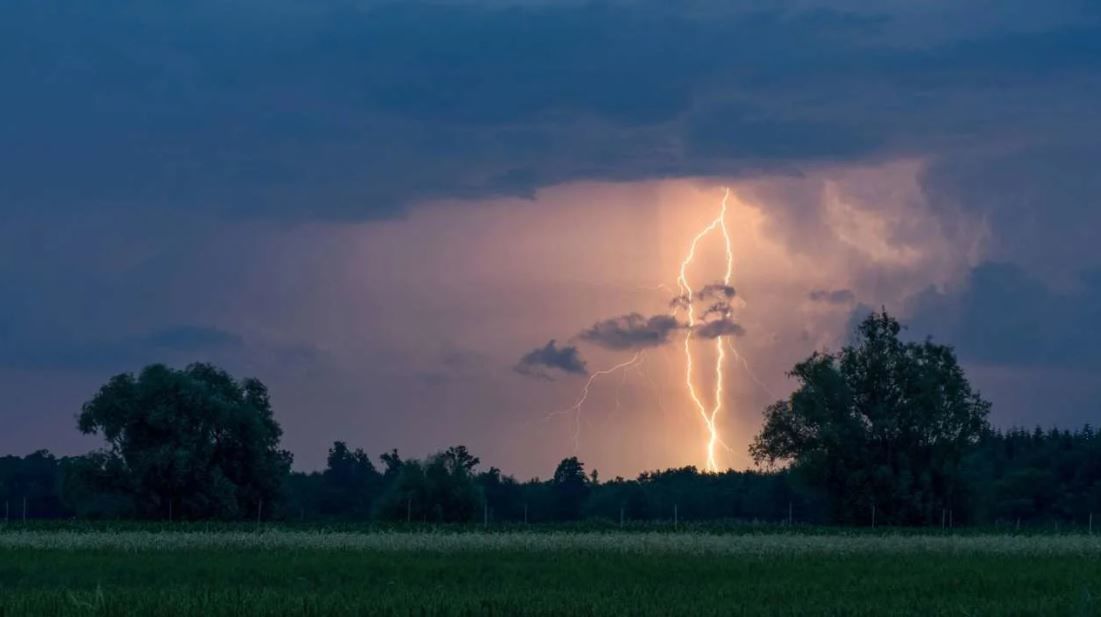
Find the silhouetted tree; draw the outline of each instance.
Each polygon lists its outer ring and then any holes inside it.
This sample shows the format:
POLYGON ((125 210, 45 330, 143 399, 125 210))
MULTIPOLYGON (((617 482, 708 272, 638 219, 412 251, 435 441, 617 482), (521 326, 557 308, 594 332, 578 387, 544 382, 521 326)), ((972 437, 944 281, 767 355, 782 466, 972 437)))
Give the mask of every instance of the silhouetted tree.
POLYGON ((461 522, 474 520, 482 511, 483 499, 475 481, 475 469, 479 462, 478 458, 470 455, 465 446, 456 446, 429 458, 425 465, 425 479, 427 483, 426 498, 428 502, 430 519, 442 522, 461 522))
POLYGON ((396 451, 381 456, 387 467, 385 478, 385 491, 379 501, 375 512, 382 519, 445 522, 459 522, 472 521, 481 510, 482 498, 475 480, 475 469, 480 460, 470 455, 465 446, 456 446, 427 458, 423 461, 401 460, 396 451))
POLYGON ((28 505, 28 516, 35 518, 55 518, 67 515, 69 511, 61 498, 61 486, 60 461, 46 450, 39 450, 25 457, 9 456, 0 457, 0 508, 4 508, 6 502, 10 515, 21 518, 24 500, 28 505))
POLYGON ((392 452, 384 453, 379 457, 385 468, 384 475, 387 480, 391 479, 401 471, 403 461, 399 454, 397 448, 390 451, 392 452))
POLYGON ((1087 522, 1091 513, 1101 517, 1101 439, 1088 425, 1078 432, 1036 429, 1032 431, 1019 429, 985 434, 977 446, 965 459, 967 506, 977 520, 1015 524, 1018 520, 1025 524, 1048 524, 1058 521, 1081 524, 1087 522))
POLYGON ((516 521, 522 520, 524 507, 522 486, 513 478, 502 474, 500 470, 492 466, 488 471, 478 474, 476 478, 476 483, 480 490, 494 520, 516 521))
POLYGON ((987 430, 990 405, 972 390, 951 348, 930 342, 910 343, 900 340, 901 325, 885 312, 869 315, 857 328, 855 343, 836 354, 817 353, 795 366, 791 374, 800 384, 789 400, 776 402, 764 411, 764 424, 750 449, 757 462, 792 461, 796 469, 825 490, 831 500, 834 520, 847 523, 866 523, 874 506, 879 522, 901 524, 921 524, 939 521, 942 509, 956 507, 962 458, 987 430))
POLYGON ((105 451, 94 451, 83 456, 66 459, 62 468, 63 488, 63 498, 68 507, 80 518, 129 518, 135 516, 136 512, 132 493, 131 478, 122 459, 105 451))
POLYGON ((576 457, 570 457, 560 462, 556 469, 552 479, 551 484, 555 500, 557 517, 563 520, 575 520, 581 517, 582 506, 589 492, 589 481, 585 473, 583 463, 576 457))
POLYGON ((362 518, 369 517, 373 501, 381 491, 383 477, 376 469, 368 456, 362 449, 350 450, 344 442, 338 441, 328 450, 327 467, 322 474, 322 493, 320 511, 323 515, 362 518))
POLYGON ((193 364, 180 371, 161 365, 149 365, 135 378, 131 373, 114 376, 83 408, 77 421, 81 432, 103 435, 109 447, 88 462, 83 478, 103 478, 109 473, 114 476, 106 490, 128 493, 138 515, 153 518, 167 517, 170 507, 174 516, 185 518, 232 518, 254 516, 261 501, 271 505, 278 498, 281 483, 290 469, 291 454, 278 448, 281 430, 273 415, 267 390, 261 382, 252 378, 238 382, 222 370, 208 364, 193 364))

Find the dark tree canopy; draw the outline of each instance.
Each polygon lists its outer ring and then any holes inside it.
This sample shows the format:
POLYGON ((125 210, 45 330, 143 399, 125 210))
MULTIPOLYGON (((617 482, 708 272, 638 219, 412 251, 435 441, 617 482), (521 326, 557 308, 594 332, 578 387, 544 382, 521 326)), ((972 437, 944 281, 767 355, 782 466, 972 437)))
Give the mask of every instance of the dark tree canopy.
POLYGON ((485 501, 477 482, 478 476, 475 470, 480 461, 469 453, 466 447, 459 445, 435 454, 422 461, 414 460, 402 460, 395 450, 380 457, 387 469, 384 479, 385 489, 379 497, 375 507, 376 516, 384 520, 408 520, 438 522, 468 522, 474 520, 481 511, 485 501))
MULTIPOLYGON (((421 460, 403 459, 392 451, 382 456, 391 472, 380 475, 364 452, 335 442, 325 471, 290 473, 281 499, 264 512, 282 520, 429 522, 488 523, 547 523, 577 519, 580 493, 580 518, 608 523, 669 521, 677 510, 681 521, 793 521, 797 524, 845 523, 834 518, 822 488, 809 486, 801 469, 708 473, 689 467, 642 473, 634 479, 615 478, 601 483, 586 479, 580 461, 567 459, 557 480, 520 482, 492 467, 475 475, 472 456, 457 447, 421 460)), ((1069 526, 1087 530, 1091 514, 1101 513, 1101 440, 1089 425, 1080 431, 1019 429, 987 432, 966 453, 952 505, 956 525, 1069 526)), ((111 477, 125 477, 126 468, 106 451, 59 459, 41 450, 24 457, 0 456, 0 513, 19 519, 25 503, 28 518, 113 518, 133 516, 129 497, 80 480, 92 468, 108 488, 111 477)), ((940 526, 936 518, 925 523, 940 526)))
POLYGON ((584 464, 576 457, 570 457, 561 461, 555 471, 551 484, 557 503, 559 518, 566 520, 573 520, 581 517, 583 504, 589 492, 589 482, 584 470, 584 464))
POLYGON ((266 387, 256 379, 236 380, 226 372, 208 364, 193 364, 180 371, 161 365, 149 365, 137 376, 123 373, 112 378, 83 408, 77 419, 81 432, 103 435, 108 449, 86 460, 81 475, 93 484, 110 483, 105 489, 131 497, 135 514, 159 519, 171 510, 177 518, 236 518, 255 513, 263 502, 273 503, 290 468, 291 454, 278 448, 282 429, 274 419, 266 387))
POLYGON ((0 456, 0 509, 0 516, 11 517, 13 504, 16 509, 16 516, 21 515, 23 503, 29 502, 32 516, 56 517, 64 512, 64 506, 60 497, 61 481, 58 471, 60 461, 46 450, 38 450, 24 457, 8 456, 0 456))
POLYGON ((326 515, 333 515, 366 517, 371 514, 372 500, 381 489, 383 477, 373 465, 369 456, 362 449, 350 450, 344 442, 336 441, 328 452, 327 467, 322 474, 323 489, 319 513, 326 515))
POLYGON ((881 523, 922 524, 941 519, 943 510, 952 508, 958 495, 959 470, 965 453, 989 428, 987 422, 990 405, 972 390, 951 348, 928 341, 917 343, 900 340, 901 325, 884 311, 867 317, 857 328, 856 341, 835 354, 817 353, 795 366, 790 374, 800 383, 790 399, 772 404, 764 413, 764 423, 750 450, 757 462, 791 461, 795 469, 825 490, 831 501, 835 521, 866 524, 874 507, 881 523))

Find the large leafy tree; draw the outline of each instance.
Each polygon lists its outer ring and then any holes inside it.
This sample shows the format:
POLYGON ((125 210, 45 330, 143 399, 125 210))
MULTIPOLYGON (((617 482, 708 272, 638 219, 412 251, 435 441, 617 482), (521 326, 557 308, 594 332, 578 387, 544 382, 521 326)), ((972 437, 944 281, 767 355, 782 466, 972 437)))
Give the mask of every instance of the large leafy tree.
MULTIPOLYGON (((148 366, 137 376, 123 373, 112 378, 83 408, 77 419, 83 433, 103 435, 108 448, 89 460, 112 472, 110 490, 130 495, 137 515, 158 518, 172 514, 181 518, 233 518, 256 515, 265 503, 269 513, 291 464, 291 454, 278 448, 282 430, 274 418, 266 386, 256 379, 236 380, 224 371, 209 364, 194 364, 178 371, 159 364, 148 366)), ((88 477, 98 477, 94 470, 87 470, 88 477)))
POLYGON ((789 399, 772 404, 765 410, 763 428, 749 449, 758 462, 790 461, 797 470, 827 493, 837 522, 868 523, 874 509, 879 522, 898 524, 938 523, 959 497, 960 464, 966 452, 989 429, 987 421, 990 405, 972 390, 951 348, 931 342, 905 342, 900 339, 901 324, 884 311, 867 317, 857 328, 855 342, 835 354, 817 353, 796 365, 790 374, 799 384, 789 399))

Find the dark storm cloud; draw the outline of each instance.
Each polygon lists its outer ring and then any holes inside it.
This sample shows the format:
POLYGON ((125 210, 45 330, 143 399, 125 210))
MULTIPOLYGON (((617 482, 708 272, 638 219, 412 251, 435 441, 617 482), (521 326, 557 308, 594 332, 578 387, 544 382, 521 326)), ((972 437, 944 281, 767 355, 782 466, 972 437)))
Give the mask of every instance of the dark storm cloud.
POLYGON ((1101 270, 1083 273, 1072 290, 1056 291, 1039 279, 1029 275, 1018 266, 1001 263, 986 263, 973 270, 968 285, 959 291, 944 293, 930 289, 913 299, 910 331, 916 336, 933 335, 956 346, 964 359, 985 363, 1016 366, 1045 366, 1098 369, 1101 363, 1101 270))
POLYGON ((981 212, 995 232, 991 236, 992 251, 998 259, 1028 263, 1049 271, 1101 267, 1101 251, 1097 250, 1096 231, 1101 225, 1101 174, 1097 174, 1097 161, 1101 159, 1101 148, 1096 140, 1101 119, 1081 125, 1082 137, 1068 137, 1065 144, 1056 145, 1048 144, 1014 148, 1006 151, 947 157, 940 160, 928 170, 923 179, 925 191, 935 202, 981 212))
MULTIPOLYGON (((570 180, 624 180, 685 175, 793 174, 815 164, 917 155, 930 163, 922 185, 938 206, 976 209, 986 215, 999 258, 1101 267, 1101 252, 1088 237, 1101 222, 1099 174, 1092 173, 1101 139, 1101 11, 1082 2, 1010 2, 1011 10, 992 11, 985 2, 931 2, 920 12, 869 2, 618 2, 277 2, 200 0, 169 5, 131 0, 91 4, 11 0, 0 5, 0 85, 4 92, 0 134, 0 214, 41 221, 87 212, 120 221, 138 237, 159 217, 242 216, 284 219, 367 219, 396 216, 416 201, 438 197, 529 196, 539 187, 570 180)), ((33 287, 97 248, 73 242, 48 261, 28 260, 36 245, 18 240, 1 246, 0 287, 12 263, 14 287, 33 287)), ((794 229, 817 216, 798 204, 769 203, 794 229)), ((56 298, 57 306, 85 304, 84 293, 56 298)), ((167 266, 179 270, 191 257, 182 249, 167 266)), ((787 232, 793 242, 814 243, 813 233, 787 232)), ((143 298, 127 298, 127 311, 141 314, 143 298)))
POLYGON ((985 2, 934 3, 918 16, 869 3, 778 3, 701 1, 688 6, 656 0, 621 2, 279 2, 200 0, 169 5, 135 0, 56 6, 31 0, 9 0, 0 9, 0 72, 6 109, 0 122, 0 193, 8 207, 73 209, 94 206, 201 209, 266 217, 372 218, 395 215, 407 204, 426 198, 529 194, 539 186, 576 179, 633 179, 653 176, 793 172, 802 164, 938 149, 945 142, 983 144, 1009 128, 1026 138, 1076 124, 1097 94, 1084 85, 1101 64, 1097 12, 1080 2, 1017 5, 1013 18, 992 19, 985 2), (1029 100, 1070 110, 1054 119, 1037 114, 1029 100))
POLYGON ((638 349, 661 346, 668 342, 671 333, 686 326, 670 315, 658 315, 646 317, 637 312, 598 321, 591 327, 579 333, 578 338, 585 341, 608 349, 619 350, 638 349))
POLYGON ((549 380, 553 378, 551 373, 556 370, 567 374, 586 375, 587 371, 586 363, 582 359, 576 346, 558 346, 555 340, 551 339, 545 346, 537 348, 524 355, 514 367, 514 371, 525 376, 536 377, 549 380))
POLYGON ((713 339, 723 336, 731 335, 736 336, 741 336, 745 334, 745 329, 740 325, 731 320, 730 318, 725 317, 720 319, 712 320, 696 326, 693 330, 694 336, 705 339, 713 339))
MULTIPOLYGON (((1059 273, 1101 267, 1098 245, 1101 141, 1101 10, 1098 3, 1075 0, 931 0, 921 2, 718 0, 530 1, 237 0, 60 2, 6 0, 0 3, 0 353, 0 364, 21 369, 64 366, 101 367, 241 347, 215 333, 162 330, 165 324, 212 323, 275 305, 288 314, 309 311, 303 274, 271 285, 275 251, 240 233, 226 253, 211 259, 207 239, 225 233, 227 218, 256 224, 400 217, 411 204, 430 199, 533 195, 540 187, 574 180, 628 180, 690 176, 800 175, 817 165, 914 157, 929 165, 921 184, 935 207, 982 213, 997 258, 1059 273)), ((946 309, 920 311, 972 356, 995 363, 1092 361, 1095 328, 1073 338, 1072 323, 1090 316, 1097 286, 1078 280, 1075 291, 1055 292, 1023 271, 997 276, 980 267, 967 289, 925 299, 946 309), (1005 288, 1029 291, 1049 303, 1014 305, 988 326, 969 316, 1005 288), (1017 329, 1017 339, 985 343, 977 337, 1017 329)), ((816 190, 813 199, 761 199, 792 250, 816 244, 821 214, 804 205, 821 203, 816 190)), ((551 360, 567 373, 585 372, 574 347, 551 347, 551 360)))
POLYGON ((855 300, 855 293, 848 289, 843 289, 831 290, 819 289, 811 291, 808 295, 808 299, 814 302, 830 304, 852 304, 855 300))

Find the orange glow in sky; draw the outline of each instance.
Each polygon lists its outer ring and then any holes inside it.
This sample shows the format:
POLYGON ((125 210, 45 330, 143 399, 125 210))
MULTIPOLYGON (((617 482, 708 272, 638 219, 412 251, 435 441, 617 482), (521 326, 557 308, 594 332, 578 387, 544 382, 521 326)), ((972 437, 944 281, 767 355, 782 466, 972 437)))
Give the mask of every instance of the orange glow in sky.
MULTIPOLYGON (((361 417, 370 434, 354 441, 368 447, 398 447, 414 456, 461 442, 489 462, 527 477, 546 474, 562 457, 575 453, 606 477, 692 464, 705 469, 744 468, 752 464, 746 450, 758 427, 762 408, 791 390, 786 371, 814 350, 843 344, 853 306, 810 301, 811 291, 848 289, 860 303, 895 307, 924 288, 953 284, 981 252, 981 226, 976 225, 973 246, 948 240, 940 214, 926 205, 917 182, 921 164, 905 161, 864 169, 823 170, 817 175, 739 181, 693 180, 568 184, 540 190, 533 198, 426 204, 412 209, 406 219, 317 228, 317 239, 310 288, 294 290, 304 298, 301 313, 273 315, 267 327, 303 331, 340 365, 354 366, 363 353, 387 353, 387 363, 371 362, 359 408, 322 409, 308 384, 293 390, 316 414, 361 417), (629 313, 668 314, 672 295, 718 281, 735 285, 734 318, 746 334, 717 341, 685 340, 645 351, 645 363, 592 382, 581 414, 546 422, 547 410, 572 408, 588 378, 564 375, 552 381, 527 379, 510 370, 521 354, 554 338, 561 344, 575 344, 594 372, 631 361, 635 352, 601 349, 573 337, 599 320, 629 313), (685 379, 690 375, 698 404, 688 396, 685 379), (732 190, 723 208, 721 184, 732 190), (389 414, 402 414, 403 423, 387 421, 389 414)), ((954 230, 972 222, 953 220, 954 230)), ((305 451, 313 444, 291 444, 305 451)))

